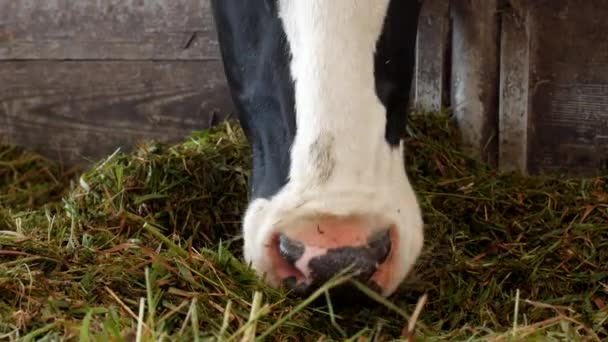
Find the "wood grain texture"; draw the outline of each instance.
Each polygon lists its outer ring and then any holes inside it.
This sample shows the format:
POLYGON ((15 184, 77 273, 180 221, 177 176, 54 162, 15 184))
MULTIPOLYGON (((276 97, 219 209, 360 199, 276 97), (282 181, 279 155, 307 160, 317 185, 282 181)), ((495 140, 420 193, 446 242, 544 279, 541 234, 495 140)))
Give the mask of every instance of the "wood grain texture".
POLYGON ((463 135, 465 144, 469 147, 472 154, 479 157, 493 165, 497 163, 498 103, 498 23, 497 0, 460 0, 451 2, 451 15, 453 22, 452 32, 451 93, 451 105, 458 125, 463 135))
POLYGON ((595 175, 599 171, 605 171, 608 165, 608 41, 605 36, 608 31, 608 4, 602 0, 588 0, 584 1, 570 0, 551 1, 547 0, 530 1, 531 8, 530 39, 530 102, 528 168, 532 173, 555 172, 573 175, 595 175))
POLYGON ((446 84, 446 80, 448 77, 446 68, 447 56, 447 51, 449 43, 449 29, 450 25, 449 16, 449 1, 443 0, 425 0, 421 9, 420 19, 418 27, 415 82, 415 94, 414 103, 417 108, 424 111, 439 111, 447 103, 448 95, 446 84))
POLYGON ((529 102, 529 84, 530 62, 528 45, 529 41, 529 16, 528 1, 512 1, 510 9, 502 11, 501 18, 500 72, 499 103, 499 169, 503 171, 517 171, 527 173, 528 124, 529 102))
POLYGON ((82 59, 175 60, 218 59, 219 55, 209 0, 17 0, 0 0, 0 60, 47 59, 82 59))
POLYGON ((129 150, 138 140, 179 141, 192 131, 209 127, 213 120, 219 120, 232 109, 220 58, 209 0, 18 0, 0 0, 0 139, 32 149, 69 166, 106 156, 119 147, 129 150))
POLYGON ((167 142, 181 141, 191 131, 209 127, 214 112, 223 113, 231 107, 224 81, 224 76, 218 62, 183 61, 165 62, 102 61, 26 61, 8 62, 0 62, 0 135, 10 143, 26 146, 46 156, 69 165, 85 163, 87 159, 104 157, 120 147, 128 151, 137 141, 151 139, 167 142))

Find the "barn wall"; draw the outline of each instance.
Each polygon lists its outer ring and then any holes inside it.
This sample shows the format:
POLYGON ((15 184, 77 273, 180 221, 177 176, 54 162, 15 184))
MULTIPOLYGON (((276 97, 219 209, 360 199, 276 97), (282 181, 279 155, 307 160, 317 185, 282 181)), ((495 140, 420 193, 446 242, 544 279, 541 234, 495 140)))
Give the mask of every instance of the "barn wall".
POLYGON ((231 110, 216 39, 208 0, 77 0, 0 0, 0 136, 10 143, 26 146, 69 165, 105 156, 119 147, 127 149, 141 139, 151 138, 168 142, 178 141, 194 130, 208 127, 213 120, 221 119, 219 114, 231 110))
MULTIPOLYGON (((548 172, 575 175, 593 175, 608 170, 608 42, 605 37, 608 27, 608 2, 601 0, 453 0, 451 4, 451 74, 442 69, 441 77, 450 79, 450 100, 447 104, 453 111, 457 122, 472 153, 479 156, 506 171, 515 170, 531 174, 548 172)), ((421 74, 417 80, 423 82, 426 98, 438 98, 444 90, 427 86, 435 84, 421 74)), ((437 101, 419 102, 425 110, 435 110, 437 101)), ((417 63, 439 64, 434 58, 419 59, 417 63)), ((435 29, 434 34, 436 39, 442 33, 435 29)), ((430 68, 418 65, 417 71, 430 68)), ((433 47, 425 42, 422 47, 433 47)))
MULTIPOLYGON (((167 142, 178 141, 194 130, 206 128, 232 110, 223 73, 208 0, 18 0, 0 0, 0 138, 10 143, 26 146, 69 165, 103 157, 119 147, 127 149, 139 140, 151 138, 167 142)), ((608 44, 604 36, 608 29, 608 4, 602 0, 475 0, 424 0, 419 29, 416 74, 413 92, 414 103, 419 109, 435 111, 445 106, 450 107, 472 153, 489 161, 503 170, 517 170, 528 173, 557 172, 588 176, 608 167, 608 44)))
POLYGON ((608 42, 605 37, 608 27, 608 3, 602 0, 579 1, 575 0, 511 0, 508 9, 502 13, 500 127, 500 167, 504 170, 520 170, 533 174, 549 172, 576 175, 595 175, 608 169, 608 42))
POLYGON ((529 3, 530 31, 529 49, 530 61, 529 111, 528 168, 531 173, 550 172, 564 172, 589 175, 608 168, 608 41, 605 36, 608 31, 608 3, 603 0, 564 0, 558 1, 537 0, 529 3))

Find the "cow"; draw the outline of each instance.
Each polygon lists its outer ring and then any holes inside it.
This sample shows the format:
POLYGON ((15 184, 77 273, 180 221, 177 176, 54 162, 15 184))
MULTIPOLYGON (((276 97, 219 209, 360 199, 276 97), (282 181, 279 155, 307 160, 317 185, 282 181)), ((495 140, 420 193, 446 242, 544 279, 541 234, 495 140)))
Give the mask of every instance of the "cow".
POLYGON ((356 279, 384 296, 393 294, 414 266, 421 252, 424 240, 422 215, 417 196, 407 176, 404 161, 404 136, 415 61, 415 50, 420 4, 418 0, 212 0, 211 4, 224 71, 239 123, 251 147, 252 165, 248 204, 242 222, 244 260, 272 287, 283 287, 298 295, 306 295, 340 272, 349 269, 356 279))

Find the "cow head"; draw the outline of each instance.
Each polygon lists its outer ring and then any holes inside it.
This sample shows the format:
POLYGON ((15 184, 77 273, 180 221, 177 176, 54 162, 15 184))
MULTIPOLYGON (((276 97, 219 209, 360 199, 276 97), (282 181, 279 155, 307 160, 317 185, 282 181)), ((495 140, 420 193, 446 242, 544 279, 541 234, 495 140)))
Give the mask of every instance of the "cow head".
POLYGON ((244 257, 272 286, 285 286, 301 294, 307 293, 345 268, 349 268, 358 278, 384 295, 390 295, 404 279, 415 263, 423 244, 423 224, 417 199, 405 172, 401 135, 404 129, 414 62, 414 51, 419 4, 415 1, 359 0, 286 0, 268 1, 216 0, 213 5, 225 70, 240 122, 252 147, 253 163, 250 203, 243 219, 244 257))

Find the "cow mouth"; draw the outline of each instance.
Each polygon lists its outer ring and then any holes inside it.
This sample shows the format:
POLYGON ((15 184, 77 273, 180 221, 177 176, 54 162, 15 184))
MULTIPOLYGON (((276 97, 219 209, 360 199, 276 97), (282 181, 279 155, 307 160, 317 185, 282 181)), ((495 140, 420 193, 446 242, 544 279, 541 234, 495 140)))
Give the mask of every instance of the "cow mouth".
MULTIPOLYGON (((281 234, 275 233, 272 236, 268 245, 268 255, 271 261, 271 272, 275 283, 285 288, 295 295, 300 297, 309 295, 327 282, 332 277, 315 277, 310 270, 303 266, 303 262, 298 262, 285 257, 281 250, 281 234)), ((391 227, 388 231, 390 243, 390 247, 373 267, 361 267, 357 268, 354 264, 344 267, 344 271, 349 272, 353 279, 365 285, 372 290, 382 295, 392 280, 393 267, 395 267, 396 255, 399 245, 398 237, 395 227, 391 227)), ((334 253, 346 253, 350 250, 368 248, 369 246, 350 246, 332 249, 317 249, 309 252, 306 261, 306 263, 315 261, 316 256, 334 253)), ((340 287, 350 287, 350 285, 338 286, 340 287)))

